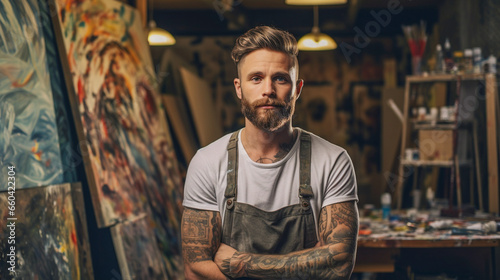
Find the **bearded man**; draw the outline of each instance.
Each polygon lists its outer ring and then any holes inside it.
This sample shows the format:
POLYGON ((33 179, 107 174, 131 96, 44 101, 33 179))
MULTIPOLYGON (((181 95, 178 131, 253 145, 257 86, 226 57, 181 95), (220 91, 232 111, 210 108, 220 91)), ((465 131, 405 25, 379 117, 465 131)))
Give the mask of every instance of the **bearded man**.
POLYGON ((297 42, 289 32, 270 27, 260 26, 248 31, 237 39, 232 55, 238 71, 238 78, 234 79, 236 94, 241 100, 242 111, 245 117, 245 128, 221 138, 199 150, 191 161, 186 178, 183 204, 185 208, 182 220, 182 244, 186 279, 349 279, 355 262, 358 229, 357 188, 353 166, 345 150, 309 132, 292 126, 295 105, 305 81, 298 79, 299 70, 297 42))

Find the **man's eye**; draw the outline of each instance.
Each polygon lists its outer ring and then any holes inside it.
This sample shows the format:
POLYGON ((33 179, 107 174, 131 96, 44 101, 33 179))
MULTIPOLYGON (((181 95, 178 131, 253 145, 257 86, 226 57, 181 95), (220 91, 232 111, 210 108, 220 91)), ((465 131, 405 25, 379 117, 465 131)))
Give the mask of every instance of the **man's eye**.
POLYGON ((262 79, 261 78, 256 76, 254 77, 253 78, 252 76, 251 81, 258 82, 262 79))
POLYGON ((278 82, 282 83, 287 81, 286 77, 281 76, 277 76, 276 78, 275 76, 275 80, 278 82))

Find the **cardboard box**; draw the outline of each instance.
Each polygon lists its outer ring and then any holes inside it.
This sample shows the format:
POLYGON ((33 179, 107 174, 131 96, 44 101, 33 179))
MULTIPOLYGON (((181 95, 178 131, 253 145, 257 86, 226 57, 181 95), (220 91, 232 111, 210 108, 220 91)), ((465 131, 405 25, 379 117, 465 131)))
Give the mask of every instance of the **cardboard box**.
POLYGON ((419 145, 420 160, 428 160, 445 161, 453 159, 453 130, 419 130, 419 145))

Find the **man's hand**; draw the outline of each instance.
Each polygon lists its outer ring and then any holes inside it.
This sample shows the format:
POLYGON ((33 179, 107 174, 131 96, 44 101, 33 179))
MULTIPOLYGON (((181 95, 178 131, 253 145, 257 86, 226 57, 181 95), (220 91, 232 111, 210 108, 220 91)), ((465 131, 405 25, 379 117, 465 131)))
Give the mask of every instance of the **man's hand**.
POLYGON ((231 274, 231 272, 230 262, 233 255, 238 252, 233 248, 223 243, 221 243, 219 248, 215 256, 214 261, 222 272, 226 275, 231 277, 235 277, 231 274))

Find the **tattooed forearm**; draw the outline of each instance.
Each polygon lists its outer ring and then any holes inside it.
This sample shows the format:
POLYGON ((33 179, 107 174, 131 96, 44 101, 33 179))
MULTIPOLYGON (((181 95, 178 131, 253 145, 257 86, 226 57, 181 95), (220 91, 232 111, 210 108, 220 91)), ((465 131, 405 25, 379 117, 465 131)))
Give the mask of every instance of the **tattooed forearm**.
POLYGON ((286 255, 261 255, 244 253, 238 252, 233 255, 225 269, 221 269, 224 273, 234 278, 243 277, 248 277, 268 279, 348 279, 350 275, 353 263, 352 258, 348 258, 347 250, 343 244, 338 244, 320 247, 286 255))
POLYGON ((353 202, 346 203, 340 203, 331 205, 322 209, 321 211, 319 223, 320 232, 319 233, 322 244, 335 243, 343 243, 356 241, 358 230, 358 214, 357 209, 353 202))
POLYGON ((182 218, 182 227, 181 231, 182 235, 182 247, 184 260, 188 262, 197 262, 209 260, 212 260, 220 244, 221 236, 221 223, 220 216, 217 212, 207 211, 203 211, 186 208, 182 218))
POLYGON ((270 279, 349 279, 354 265, 356 248, 358 225, 358 215, 357 208, 354 202, 347 202, 327 206, 322 209, 320 216, 319 226, 321 242, 323 246, 309 249, 284 255, 261 255, 236 252, 228 261, 224 263, 221 269, 225 274, 231 277, 248 277, 270 279))

